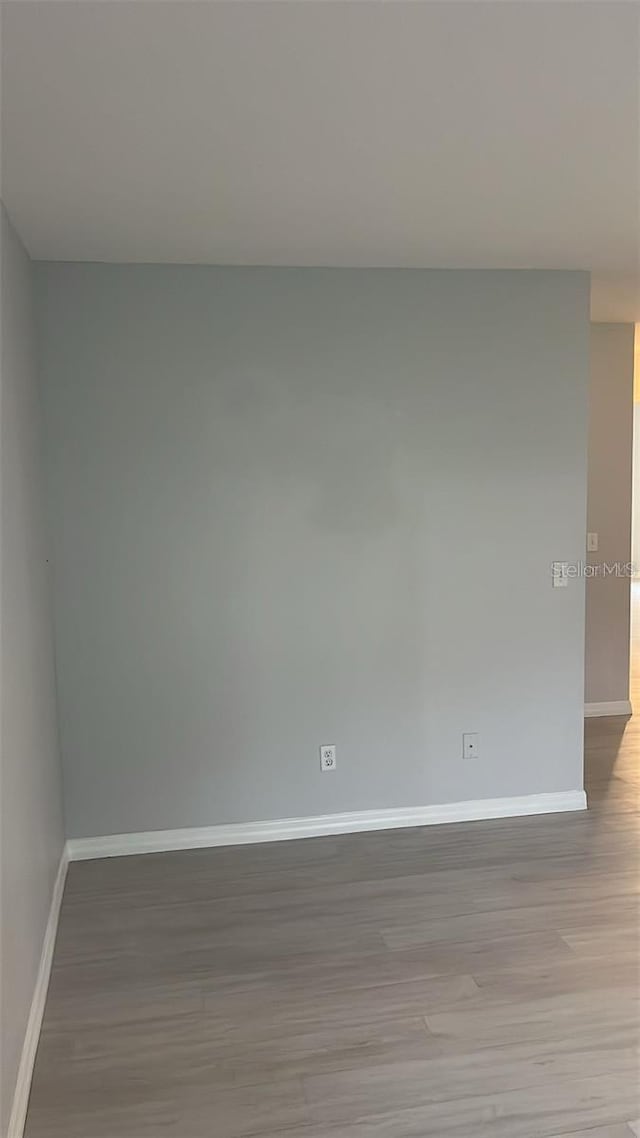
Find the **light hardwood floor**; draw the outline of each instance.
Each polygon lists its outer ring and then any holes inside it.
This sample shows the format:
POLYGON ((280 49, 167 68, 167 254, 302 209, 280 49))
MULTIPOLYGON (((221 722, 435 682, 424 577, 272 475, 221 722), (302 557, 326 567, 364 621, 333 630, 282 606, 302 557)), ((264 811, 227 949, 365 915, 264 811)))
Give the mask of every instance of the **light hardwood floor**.
MULTIPOLYGON (((638 1096, 638 790, 640 786, 640 718, 589 720, 585 728, 590 812, 78 863, 70 866, 25 1138, 546 1138, 627 1138, 640 1132, 638 1096)), ((640 709, 640 600, 637 596, 634 695, 640 709)))

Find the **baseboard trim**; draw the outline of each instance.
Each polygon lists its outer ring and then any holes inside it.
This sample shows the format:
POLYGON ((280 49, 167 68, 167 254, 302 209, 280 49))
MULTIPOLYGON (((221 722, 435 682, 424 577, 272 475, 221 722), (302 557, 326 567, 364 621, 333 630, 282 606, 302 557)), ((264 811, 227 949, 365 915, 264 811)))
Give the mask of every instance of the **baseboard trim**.
POLYGON ((44 935, 40 960, 29 1014, 17 1076, 7 1134, 7 1138, 23 1138, 34 1066, 45 1006, 49 982, 62 899, 69 859, 67 846, 64 847, 53 888, 48 919, 44 935))
POLYGON ((70 860, 81 860, 207 847, 226 846, 379 830, 582 810, 588 808, 584 790, 470 801, 420 807, 364 811, 298 818, 218 825, 207 827, 110 835, 92 838, 71 839, 68 843, 70 860))
POLYGON ((584 713, 585 718, 613 716, 631 716, 633 712, 631 703, 628 699, 623 701, 599 702, 585 704, 584 713))

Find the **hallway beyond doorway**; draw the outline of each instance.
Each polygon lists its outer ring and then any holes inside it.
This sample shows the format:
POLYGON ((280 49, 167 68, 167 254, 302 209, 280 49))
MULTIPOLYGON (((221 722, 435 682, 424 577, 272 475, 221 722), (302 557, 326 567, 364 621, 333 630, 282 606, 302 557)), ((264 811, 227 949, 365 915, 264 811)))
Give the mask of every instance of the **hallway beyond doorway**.
POLYGON ((632 707, 637 715, 640 710, 640 579, 631 581, 631 641, 630 664, 630 698, 632 707))

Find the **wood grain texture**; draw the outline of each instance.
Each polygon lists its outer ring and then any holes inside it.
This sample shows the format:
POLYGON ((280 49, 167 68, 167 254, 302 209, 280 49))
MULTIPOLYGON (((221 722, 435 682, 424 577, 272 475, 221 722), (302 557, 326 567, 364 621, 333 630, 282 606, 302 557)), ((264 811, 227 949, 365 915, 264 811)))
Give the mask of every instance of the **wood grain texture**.
MULTIPOLYGON (((517 819, 75 863, 70 868, 26 1129, 26 1138, 482 1138, 629 1138, 640 1131, 638 1091, 638 794, 640 790, 640 715, 633 719, 591 719, 585 724, 589 812, 517 819)), ((636 591, 633 698, 640 709, 640 597, 636 591)))
MULTIPOLYGON (((621 1124, 592 1129, 585 1131, 575 1132, 573 1138, 624 1138, 628 1135, 630 1126, 621 1124)), ((633 1124, 630 1124, 631 1128, 631 1132, 633 1132, 633 1124)), ((559 1138, 570 1138, 566 1135, 559 1138)))
POLYGON ((609 1126, 591 1128, 587 1130, 574 1131, 570 1133, 554 1136, 554 1138, 630 1138, 630 1134, 634 1132, 625 1124, 614 1124, 609 1126))

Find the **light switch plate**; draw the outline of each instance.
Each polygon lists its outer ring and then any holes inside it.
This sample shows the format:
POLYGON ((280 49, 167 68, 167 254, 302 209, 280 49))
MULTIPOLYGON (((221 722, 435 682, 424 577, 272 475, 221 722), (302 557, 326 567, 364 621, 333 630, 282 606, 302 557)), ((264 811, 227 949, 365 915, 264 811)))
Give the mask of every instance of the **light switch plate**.
POLYGON ((473 759, 478 757, 479 751, 479 738, 478 733, 463 733, 463 759, 473 759))
POLYGON ((568 563, 564 562, 553 562, 552 571, 552 584, 554 588, 563 588, 568 586, 568 563))

